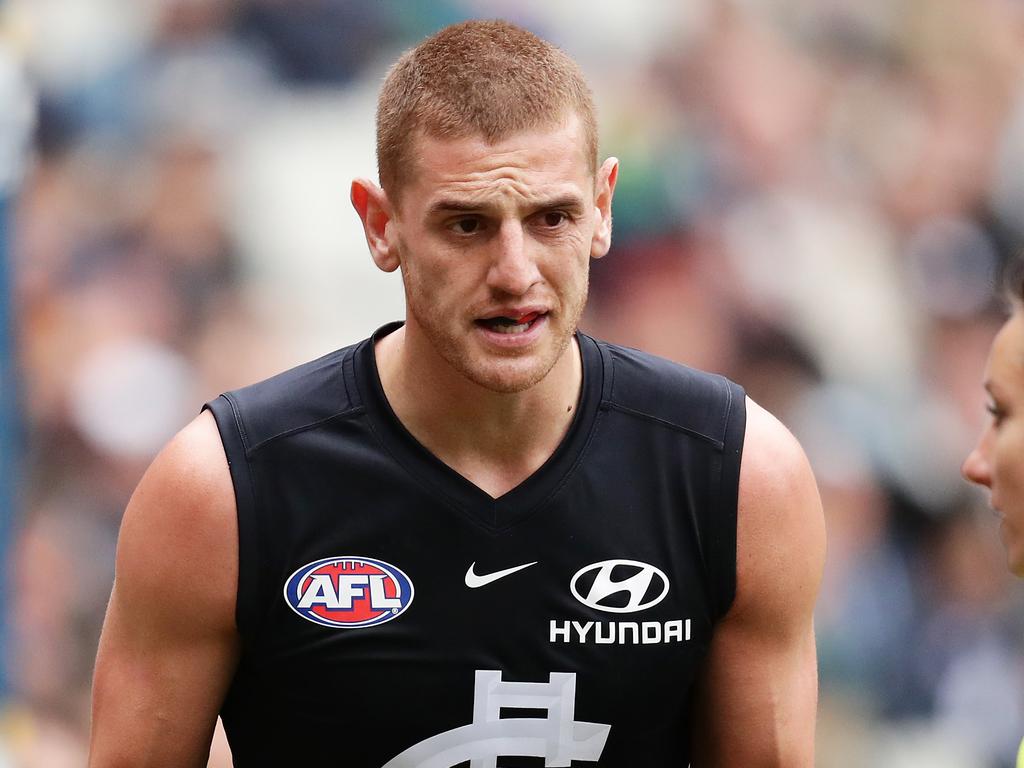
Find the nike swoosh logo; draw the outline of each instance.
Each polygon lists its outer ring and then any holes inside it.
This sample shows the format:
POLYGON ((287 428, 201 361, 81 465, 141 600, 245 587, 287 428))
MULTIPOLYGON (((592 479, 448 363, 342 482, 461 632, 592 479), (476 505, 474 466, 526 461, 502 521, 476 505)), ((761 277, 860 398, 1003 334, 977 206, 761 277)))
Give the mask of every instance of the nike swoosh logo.
POLYGON ((483 575, 478 575, 474 572, 475 562, 471 564, 465 575, 465 583, 467 587, 475 589, 489 584, 507 576, 536 564, 539 561, 535 561, 506 569, 483 575))

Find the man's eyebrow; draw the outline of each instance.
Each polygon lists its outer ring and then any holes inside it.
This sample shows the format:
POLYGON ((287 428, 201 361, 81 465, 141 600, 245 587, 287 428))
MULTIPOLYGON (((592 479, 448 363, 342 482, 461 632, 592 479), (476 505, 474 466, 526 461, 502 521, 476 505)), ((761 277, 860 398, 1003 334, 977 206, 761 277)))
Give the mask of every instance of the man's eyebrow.
MULTIPOLYGON (((430 205, 427 211, 428 216, 447 213, 469 213, 485 211, 489 207, 486 202, 466 199, 448 198, 441 198, 430 205)), ((565 209, 576 212, 582 211, 585 205, 582 197, 572 194, 566 194, 547 199, 538 199, 527 202, 530 210, 550 210, 565 209)))
POLYGON ((481 203, 469 200, 441 198, 430 205, 427 212, 430 216, 438 213, 461 212, 477 212, 483 210, 486 206, 481 203))
POLYGON ((566 209, 574 211, 583 211, 585 203, 582 197, 573 194, 569 194, 550 199, 537 201, 533 207, 539 210, 547 210, 566 209))

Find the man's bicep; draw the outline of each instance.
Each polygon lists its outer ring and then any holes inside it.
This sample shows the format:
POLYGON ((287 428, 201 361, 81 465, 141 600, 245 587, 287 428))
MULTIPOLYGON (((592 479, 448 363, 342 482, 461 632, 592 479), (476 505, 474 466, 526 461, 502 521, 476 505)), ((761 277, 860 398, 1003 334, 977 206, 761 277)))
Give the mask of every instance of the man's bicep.
POLYGON ((817 694, 816 659, 813 630, 810 624, 787 639, 763 636, 749 628, 723 624, 721 632, 716 634, 698 685, 694 734, 694 768, 715 768, 737 765, 768 768, 787 766, 801 768, 813 766, 813 744, 817 694))
POLYGON ((150 622, 126 601, 119 600, 116 585, 105 621, 94 677, 90 766, 205 766, 219 708, 235 663, 235 640, 206 636, 188 637, 169 631, 163 625, 150 622))
POLYGON ((238 640, 233 621, 237 578, 237 528, 230 477, 212 416, 206 413, 182 431, 151 465, 128 505, 119 538, 115 582, 101 638, 94 679, 91 766, 139 765, 143 766, 204 765, 219 707, 236 664, 238 640))
POLYGON ((694 740, 695 768, 732 765, 758 766, 812 766, 817 695, 816 657, 813 628, 813 611, 824 561, 824 527, 820 502, 811 470, 799 445, 783 426, 758 406, 748 400, 748 423, 740 482, 737 540, 737 593, 733 606, 716 628, 697 689, 694 740))

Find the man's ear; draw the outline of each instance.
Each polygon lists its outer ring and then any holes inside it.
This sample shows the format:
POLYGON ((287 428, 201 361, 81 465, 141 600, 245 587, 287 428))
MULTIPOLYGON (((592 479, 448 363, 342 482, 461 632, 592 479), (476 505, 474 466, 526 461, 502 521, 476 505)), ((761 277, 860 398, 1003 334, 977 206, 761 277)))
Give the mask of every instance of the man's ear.
POLYGON ((372 258, 379 269, 386 272, 392 272, 400 266, 398 250, 388 238, 387 228, 393 217, 392 207, 384 191, 372 181, 364 178, 352 180, 350 196, 352 204, 362 222, 366 239, 372 258))
POLYGON ((607 158, 598 171, 595 178, 595 208, 597 220, 592 241, 591 258, 600 258, 608 253, 611 244, 612 226, 612 200, 616 184, 619 166, 617 158, 607 158))

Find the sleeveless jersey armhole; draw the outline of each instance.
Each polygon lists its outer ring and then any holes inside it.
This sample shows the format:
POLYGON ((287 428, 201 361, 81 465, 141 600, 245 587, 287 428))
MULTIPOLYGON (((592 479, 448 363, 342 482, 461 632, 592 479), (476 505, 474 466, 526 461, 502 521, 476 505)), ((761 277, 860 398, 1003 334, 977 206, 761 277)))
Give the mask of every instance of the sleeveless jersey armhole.
POLYGON ((714 535, 709 540, 713 615, 715 621, 720 620, 729 610, 735 597, 736 588, 737 548, 737 531, 740 471, 746 423, 746 395, 742 387, 727 379, 723 379, 726 389, 725 424, 723 446, 718 460, 717 483, 718 512, 716 516, 717 524, 713 526, 714 535))
POLYGON ((237 628, 242 636, 251 635, 255 629, 257 585, 253 582, 259 569, 253 567, 258 561, 255 518, 255 496, 252 471, 249 463, 246 432, 236 405, 229 394, 224 394, 204 405, 204 410, 210 410, 214 416, 227 458, 235 496, 238 536, 238 581, 235 618, 237 628))

